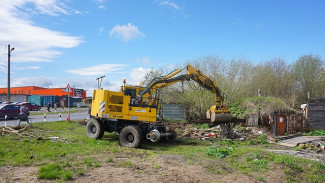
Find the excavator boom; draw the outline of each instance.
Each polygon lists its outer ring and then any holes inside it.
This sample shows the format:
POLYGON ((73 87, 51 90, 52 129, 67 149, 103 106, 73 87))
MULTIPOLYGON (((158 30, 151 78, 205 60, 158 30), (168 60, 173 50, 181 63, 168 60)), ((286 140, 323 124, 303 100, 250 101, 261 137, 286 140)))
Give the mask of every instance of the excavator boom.
POLYGON ((159 77, 152 80, 143 91, 139 93, 137 97, 138 101, 142 99, 143 95, 151 91, 151 89, 157 89, 161 88, 186 80, 192 80, 198 83, 202 87, 216 94, 216 99, 215 97, 216 104, 210 108, 207 112, 207 116, 212 122, 225 123, 230 122, 233 118, 230 111, 223 104, 224 98, 219 88, 214 81, 205 75, 199 70, 190 65, 186 65, 186 74, 175 76, 185 69, 178 69, 163 77, 159 77))

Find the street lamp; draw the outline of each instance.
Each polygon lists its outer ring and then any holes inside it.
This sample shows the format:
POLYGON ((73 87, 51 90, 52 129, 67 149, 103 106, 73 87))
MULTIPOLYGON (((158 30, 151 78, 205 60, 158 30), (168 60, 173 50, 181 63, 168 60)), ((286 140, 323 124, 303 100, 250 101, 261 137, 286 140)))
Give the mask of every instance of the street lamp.
POLYGON ((9 54, 15 49, 13 48, 10 49, 10 44, 8 44, 8 85, 7 98, 8 105, 10 102, 10 59, 11 55, 9 54))

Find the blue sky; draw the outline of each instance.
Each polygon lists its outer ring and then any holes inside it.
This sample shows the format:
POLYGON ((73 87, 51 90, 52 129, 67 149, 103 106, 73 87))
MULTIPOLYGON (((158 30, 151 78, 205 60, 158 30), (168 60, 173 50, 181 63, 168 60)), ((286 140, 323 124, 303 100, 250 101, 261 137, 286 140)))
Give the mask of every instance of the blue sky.
POLYGON ((102 87, 116 91, 122 83, 122 79, 126 78, 129 83, 137 84, 151 68, 169 68, 175 65, 182 65, 188 60, 195 59, 203 56, 214 55, 225 59, 240 58, 245 58, 256 64, 276 58, 283 58, 290 64, 303 55, 311 53, 325 58, 325 1, 319 0, 301 1, 295 0, 263 1, 259 0, 235 1, 227 1, 207 0, 203 1, 185 0, 82 0, 1 0, 0 7, 0 87, 7 87, 7 43, 16 49, 12 52, 11 63, 11 86, 19 86, 34 85, 48 87, 65 87, 68 83, 72 86, 87 89, 87 94, 91 95, 93 89, 97 87, 96 77, 106 75, 102 87))

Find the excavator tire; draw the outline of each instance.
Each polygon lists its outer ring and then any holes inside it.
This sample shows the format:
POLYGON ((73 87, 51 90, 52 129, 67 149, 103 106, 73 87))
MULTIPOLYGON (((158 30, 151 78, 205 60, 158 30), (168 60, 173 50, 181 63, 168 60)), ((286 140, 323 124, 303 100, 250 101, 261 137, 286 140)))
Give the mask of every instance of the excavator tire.
POLYGON ((103 137, 105 131, 104 130, 102 123, 99 122, 95 119, 91 118, 88 122, 86 126, 86 133, 89 138, 100 139, 103 137))
POLYGON ((134 148, 139 147, 141 144, 143 140, 143 135, 141 130, 138 126, 132 125, 131 125, 124 127, 121 131, 119 137, 120 144, 125 147, 134 148))

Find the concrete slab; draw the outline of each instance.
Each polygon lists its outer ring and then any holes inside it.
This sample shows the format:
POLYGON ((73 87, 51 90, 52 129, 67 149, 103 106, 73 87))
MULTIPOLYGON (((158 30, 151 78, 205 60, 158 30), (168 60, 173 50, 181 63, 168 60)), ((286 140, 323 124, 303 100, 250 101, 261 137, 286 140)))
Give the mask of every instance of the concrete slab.
POLYGON ((300 137, 296 137, 289 139, 284 140, 281 142, 277 144, 290 147, 294 147, 301 143, 306 143, 317 140, 321 140, 323 138, 320 136, 298 136, 300 137))

